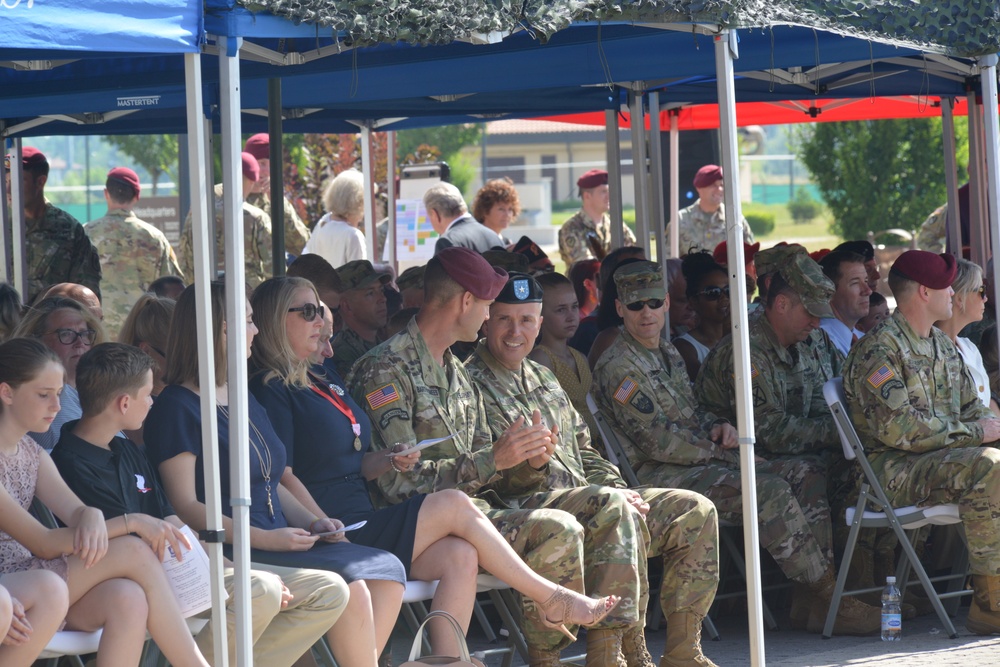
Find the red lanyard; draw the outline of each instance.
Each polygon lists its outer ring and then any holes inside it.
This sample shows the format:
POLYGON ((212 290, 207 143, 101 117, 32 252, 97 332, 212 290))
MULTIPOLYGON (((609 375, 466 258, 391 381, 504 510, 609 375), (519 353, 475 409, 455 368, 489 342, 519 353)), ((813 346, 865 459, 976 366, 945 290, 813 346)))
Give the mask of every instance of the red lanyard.
POLYGON ((356 450, 360 451, 361 441, 360 442, 361 426, 357 421, 353 412, 349 405, 338 395, 330 389, 324 390, 319 386, 323 382, 318 378, 310 373, 311 384, 310 389, 328 401, 340 412, 350 420, 355 437, 355 441, 354 445, 356 450))

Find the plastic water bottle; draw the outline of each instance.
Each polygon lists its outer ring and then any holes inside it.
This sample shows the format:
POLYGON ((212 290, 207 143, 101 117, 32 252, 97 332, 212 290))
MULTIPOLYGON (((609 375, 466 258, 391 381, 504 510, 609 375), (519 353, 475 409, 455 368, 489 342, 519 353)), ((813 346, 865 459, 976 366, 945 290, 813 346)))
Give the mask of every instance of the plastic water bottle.
POLYGON ((894 576, 888 576, 882 595, 881 636, 882 641, 901 641, 901 594, 896 585, 896 580, 894 576))

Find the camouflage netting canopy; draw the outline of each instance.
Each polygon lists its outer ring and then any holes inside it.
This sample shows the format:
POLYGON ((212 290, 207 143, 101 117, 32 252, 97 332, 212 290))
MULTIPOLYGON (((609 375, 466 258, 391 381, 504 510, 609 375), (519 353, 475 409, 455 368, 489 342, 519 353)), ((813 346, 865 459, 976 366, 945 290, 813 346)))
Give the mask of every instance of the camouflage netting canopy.
POLYGON ((1000 0, 618 0, 362 0, 230 0, 252 12, 265 11, 298 23, 303 22, 337 30, 344 39, 358 45, 401 42, 415 44, 445 44, 486 33, 531 30, 541 42, 573 23, 600 21, 676 23, 696 23, 735 28, 793 24, 866 39, 957 56, 976 56, 1000 52, 1000 0))

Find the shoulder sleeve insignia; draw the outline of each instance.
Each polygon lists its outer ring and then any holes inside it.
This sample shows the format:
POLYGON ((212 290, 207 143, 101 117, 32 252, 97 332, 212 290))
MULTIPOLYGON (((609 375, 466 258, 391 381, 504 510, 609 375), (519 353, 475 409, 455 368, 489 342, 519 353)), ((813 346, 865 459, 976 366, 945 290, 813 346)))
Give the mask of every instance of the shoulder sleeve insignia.
POLYGON ((637 384, 627 376, 619 386, 614 395, 614 399, 622 405, 626 405, 637 390, 637 384))
POLYGON ((376 410, 400 399, 397 389, 394 384, 390 383, 371 392, 365 395, 371 410, 376 410))
POLYGON ((654 410, 653 401, 643 392, 638 390, 630 402, 631 406, 641 413, 646 414, 652 414, 654 410))
POLYGON ((759 371, 755 365, 751 364, 751 380, 756 378, 760 375, 759 371))
POLYGON ((893 370, 889 368, 887 364, 883 364, 883 365, 867 377, 867 382, 873 387, 877 389, 879 388, 889 380, 896 376, 893 370))

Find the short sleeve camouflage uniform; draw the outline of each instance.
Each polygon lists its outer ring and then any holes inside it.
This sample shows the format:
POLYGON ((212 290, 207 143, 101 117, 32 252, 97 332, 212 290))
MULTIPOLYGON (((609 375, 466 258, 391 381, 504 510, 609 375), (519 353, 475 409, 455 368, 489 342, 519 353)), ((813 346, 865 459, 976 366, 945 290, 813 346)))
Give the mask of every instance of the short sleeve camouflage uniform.
MULTIPOLYGON (((285 248, 286 252, 294 256, 300 255, 310 236, 309 230, 299 216, 292 203, 285 197, 283 201, 284 231, 285 248)), ((253 192, 246 199, 247 203, 260 209, 271 219, 271 203, 269 193, 253 192)))
MULTIPOLYGON (((244 245, 246 281, 251 287, 255 287, 273 275, 273 255, 270 217, 260 209, 244 202, 242 206, 244 222, 245 246, 244 245)), ((178 256, 180 267, 189 280, 195 280, 194 263, 192 216, 188 213, 181 238, 178 256)), ((224 270, 224 236, 223 187, 221 183, 214 187, 214 206, 216 237, 217 270, 224 270)))
MULTIPOLYGON (((684 488, 703 494, 715 503, 720 519, 739 524, 743 522, 743 513, 738 455, 735 450, 724 450, 708 438, 717 416, 701 409, 695 400, 682 358, 669 342, 662 341, 658 350, 646 349, 624 330, 613 345, 603 354, 594 370, 595 383, 593 393, 602 412, 616 432, 641 482, 659 487, 684 488)), ((800 472, 802 465, 799 461, 762 463, 757 465, 757 495, 761 542, 789 578, 801 582, 818 581, 829 567, 829 558, 810 526, 810 513, 798 501, 803 487, 814 480, 800 472)), ((828 508, 825 521, 829 527, 828 508)))
POLYGON ((44 216, 40 220, 26 218, 26 235, 25 239, 27 274, 26 294, 22 295, 26 304, 30 304, 40 292, 51 285, 64 282, 77 283, 90 288, 100 297, 100 286, 102 275, 99 257, 82 224, 69 214, 46 201, 44 216))
MULTIPOLYGON (((552 373, 541 365, 525 358, 519 372, 513 372, 500 365, 482 340, 466 367, 482 391, 489 422, 497 437, 521 415, 528 417, 534 409, 540 410, 545 424, 558 425, 560 436, 557 448, 545 468, 536 470, 530 466, 503 473, 505 489, 495 486, 504 498, 510 494, 520 499, 523 507, 537 502, 560 508, 559 499, 569 490, 625 488, 625 484, 615 466, 600 456, 591 445, 589 429, 552 373)), ((705 617, 713 600, 718 581, 718 528, 715 508, 707 498, 693 492, 676 489, 646 488, 639 492, 651 507, 644 520, 648 528, 648 556, 661 556, 665 574, 661 583, 660 601, 665 615, 684 610, 705 617)), ((639 621, 643 622, 648 592, 645 559, 639 559, 639 621)), ((621 531, 619 537, 603 547, 625 544, 626 531, 621 531)), ((615 593, 635 599, 635 591, 615 593)), ((591 552, 587 549, 588 568, 593 566, 591 552)), ((600 554, 600 543, 594 545, 600 554)))
POLYGON ((969 553, 970 568, 974 574, 997 576, 1000 571, 1000 449, 983 444, 983 429, 975 421, 992 415, 981 403, 956 347, 946 335, 932 326, 929 338, 919 336, 898 309, 888 320, 857 342, 848 356, 844 372, 844 387, 850 416, 867 450, 866 454, 890 501, 897 505, 957 503, 964 526, 969 553))
POLYGON ((175 252, 162 232, 158 229, 136 217, 132 210, 112 209, 104 216, 86 224, 85 229, 99 254, 104 276, 103 283, 102 306, 105 318, 104 323, 109 335, 116 336, 136 301, 147 291, 151 283, 162 276, 174 275, 184 277, 178 265, 175 252))
MULTIPOLYGON (((727 240, 727 231, 725 217, 725 204, 720 204, 719 209, 713 213, 707 213, 700 206, 700 198, 690 206, 680 210, 678 215, 679 235, 679 250, 682 255, 690 251, 697 252, 703 250, 711 253, 720 242, 727 240)), ((754 236, 745 218, 741 216, 744 238, 745 242, 753 244, 754 236)), ((669 240, 669 222, 667 228, 667 237, 669 240)))
MULTIPOLYGON (((602 248, 607 252, 613 251, 610 217, 606 212, 599 222, 593 220, 581 209, 564 223, 560 229, 558 237, 560 255, 568 270, 572 264, 585 259, 596 259, 587 241, 587 232, 595 232, 602 248)), ((624 226, 623 245, 630 246, 635 245, 636 239, 630 228, 624 226)))

